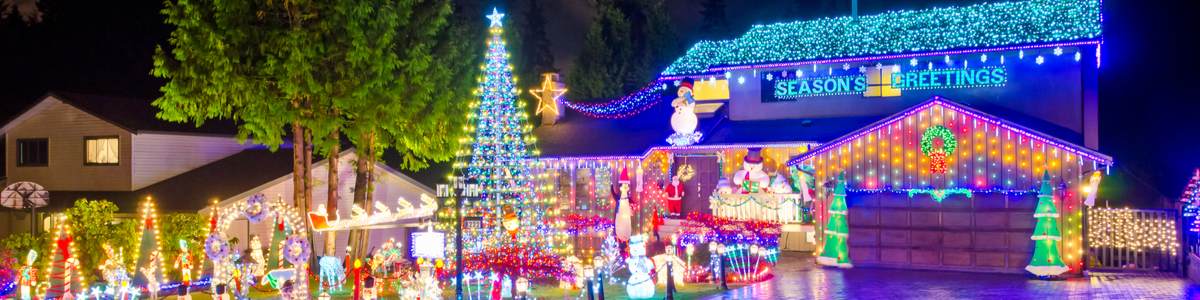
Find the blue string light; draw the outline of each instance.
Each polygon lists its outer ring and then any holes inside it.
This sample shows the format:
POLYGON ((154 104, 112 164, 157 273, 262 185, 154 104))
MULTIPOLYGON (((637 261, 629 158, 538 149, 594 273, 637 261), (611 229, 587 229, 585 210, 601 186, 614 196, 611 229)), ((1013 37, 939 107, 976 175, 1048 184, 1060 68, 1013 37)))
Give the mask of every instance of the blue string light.
POLYGON ((832 58, 935 51, 968 48, 983 48, 1029 44, 1087 40, 1098 38, 1101 33, 1100 3, 1096 0, 1031 0, 909 11, 896 11, 870 16, 829 18, 754 26, 749 32, 733 40, 700 42, 664 71, 662 75, 681 75, 706 73, 718 66, 747 65, 832 58))

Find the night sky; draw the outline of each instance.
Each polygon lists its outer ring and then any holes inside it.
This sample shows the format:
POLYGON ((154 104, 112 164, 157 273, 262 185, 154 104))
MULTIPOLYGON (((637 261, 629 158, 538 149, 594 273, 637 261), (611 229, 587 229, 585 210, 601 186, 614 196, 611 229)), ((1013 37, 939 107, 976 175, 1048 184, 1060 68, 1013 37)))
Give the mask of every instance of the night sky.
MULTIPOLYGON (((1148 5, 1146 1, 1104 0, 1105 39, 1100 77, 1101 125, 1101 151, 1116 158, 1116 173, 1105 185, 1106 195, 1116 203, 1131 203, 1142 206, 1157 203, 1155 197, 1177 198, 1192 169, 1200 166, 1200 103, 1200 97, 1193 93, 1195 81, 1186 44, 1199 35, 1200 18, 1188 15, 1190 11, 1175 4, 1148 5)), ((0 21, 0 119, 8 120, 50 89, 146 98, 148 103, 157 96, 161 81, 149 75, 154 46, 164 43, 170 28, 161 23, 161 1, 81 1, 41 0, 45 17, 42 23, 27 25, 14 18, 0 21)), ((546 1, 547 29, 558 67, 569 73, 572 61, 579 51, 593 12, 586 0, 546 1)), ((772 0, 745 5, 740 1, 729 1, 727 13, 736 33, 744 32, 750 25, 850 14, 849 1, 799 1, 812 7, 801 11, 789 9, 794 1, 772 0)), ((685 45, 695 43, 699 22, 699 1, 667 0, 673 22, 685 45)), ((859 6, 860 15, 900 9, 917 9, 954 4, 970 4, 984 1, 930 1, 862 0, 859 6)))

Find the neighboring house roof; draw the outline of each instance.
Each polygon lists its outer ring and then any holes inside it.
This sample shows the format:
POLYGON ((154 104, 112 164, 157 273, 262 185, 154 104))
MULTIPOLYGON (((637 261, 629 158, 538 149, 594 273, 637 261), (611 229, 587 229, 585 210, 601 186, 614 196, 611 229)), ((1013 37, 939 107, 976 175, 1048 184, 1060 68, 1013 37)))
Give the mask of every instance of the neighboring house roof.
POLYGON ((96 95, 59 91, 51 91, 23 112, 13 117, 0 128, 0 134, 3 134, 22 120, 48 107, 49 101, 59 101, 83 111, 132 133, 155 132, 164 132, 198 134, 236 135, 236 128, 233 122, 228 120, 211 120, 206 122, 204 126, 198 127, 191 123, 178 123, 161 120, 157 118, 158 108, 151 105, 153 99, 143 99, 101 95, 96 95))
POLYGON ((722 66, 752 66, 768 67, 772 64, 870 56, 928 53, 948 50, 1000 48, 1033 44, 1081 42, 1095 43, 1102 34, 1100 0, 1027 0, 908 11, 904 10, 864 16, 827 18, 753 26, 748 32, 732 40, 699 42, 663 71, 661 75, 692 75, 719 71, 722 66))
POLYGON ((156 200, 158 207, 165 211, 196 211, 208 205, 215 199, 225 199, 285 176, 289 176, 292 171, 292 150, 283 148, 273 152, 263 148, 246 150, 135 191, 127 192, 67 191, 51 191, 51 208, 67 208, 78 198, 102 199, 114 202, 123 210, 133 210, 148 196, 156 200))
MULTIPOLYGON (((293 153, 291 148, 281 148, 273 152, 265 148, 252 148, 135 191, 127 192, 81 191, 51 191, 50 196, 52 200, 49 209, 63 209, 71 206, 74 201, 81 198, 107 200, 115 203, 124 211, 131 211, 137 207, 139 202, 151 196, 156 202, 158 207, 164 211, 198 211, 210 205, 213 200, 226 200, 249 194, 255 193, 257 189, 290 179, 293 171, 292 158, 293 153)), ((391 173, 422 188, 424 192, 432 194, 432 190, 406 175, 379 162, 377 166, 380 171, 391 173)), ((329 160, 321 160, 313 163, 314 168, 322 166, 329 160)), ((342 156, 354 150, 350 149, 342 152, 342 156)), ((342 168, 353 168, 345 164, 342 168)))

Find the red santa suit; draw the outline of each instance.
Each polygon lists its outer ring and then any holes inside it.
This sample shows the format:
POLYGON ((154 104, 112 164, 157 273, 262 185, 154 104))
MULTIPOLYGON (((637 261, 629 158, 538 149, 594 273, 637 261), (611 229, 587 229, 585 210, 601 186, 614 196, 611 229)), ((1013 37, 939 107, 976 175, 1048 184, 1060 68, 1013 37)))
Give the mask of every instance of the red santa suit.
POLYGON ((668 212, 671 216, 679 216, 681 213, 681 207, 682 197, 684 193, 684 188, 681 182, 674 180, 665 187, 666 198, 666 204, 668 212))

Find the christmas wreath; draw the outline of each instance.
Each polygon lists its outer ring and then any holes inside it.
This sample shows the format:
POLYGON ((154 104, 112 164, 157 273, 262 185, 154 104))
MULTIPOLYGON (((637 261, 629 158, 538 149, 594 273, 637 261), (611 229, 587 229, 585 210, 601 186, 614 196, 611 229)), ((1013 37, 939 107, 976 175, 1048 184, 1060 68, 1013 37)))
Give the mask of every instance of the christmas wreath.
POLYGON ((949 154, 953 154, 957 147, 957 142, 952 130, 940 125, 935 125, 930 127, 923 132, 921 139, 921 150, 924 155, 931 158, 930 170, 934 173, 945 173, 948 167, 946 160, 949 154), (939 149, 934 149, 934 139, 942 139, 942 147, 939 149))
POLYGON ((231 252, 220 233, 211 233, 207 238, 205 242, 205 251, 208 258, 213 261, 219 261, 231 252))
POLYGON ((299 235, 290 235, 285 241, 282 250, 285 260, 295 265, 300 265, 308 260, 311 251, 307 239, 299 235))
POLYGON ((262 193, 251 196, 247 201, 243 212, 246 218, 252 223, 260 223, 269 213, 269 207, 262 193))

